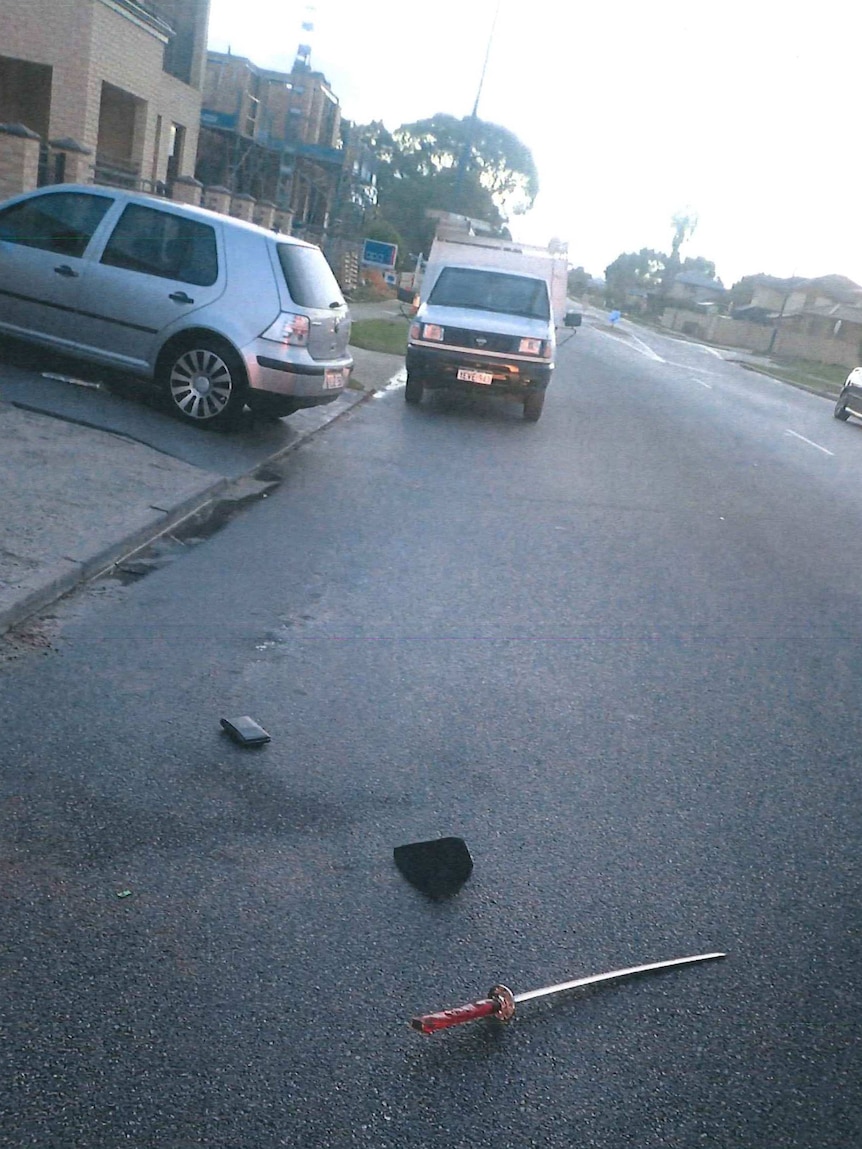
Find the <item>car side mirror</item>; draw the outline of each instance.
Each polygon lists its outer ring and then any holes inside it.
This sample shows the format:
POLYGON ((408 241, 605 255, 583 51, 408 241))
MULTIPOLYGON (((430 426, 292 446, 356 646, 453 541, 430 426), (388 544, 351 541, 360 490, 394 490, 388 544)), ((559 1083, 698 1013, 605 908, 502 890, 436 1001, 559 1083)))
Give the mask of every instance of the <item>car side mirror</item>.
POLYGON ((573 311, 568 311, 565 316, 564 323, 565 327, 578 327, 582 325, 582 313, 573 311))

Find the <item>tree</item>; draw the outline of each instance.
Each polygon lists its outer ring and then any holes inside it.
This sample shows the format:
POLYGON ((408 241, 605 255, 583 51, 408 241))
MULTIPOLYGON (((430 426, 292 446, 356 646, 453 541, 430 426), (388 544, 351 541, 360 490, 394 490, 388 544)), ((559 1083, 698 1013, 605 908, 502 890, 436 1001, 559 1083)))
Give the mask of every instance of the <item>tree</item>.
POLYGON ((683 269, 679 254, 682 246, 693 235, 698 223, 698 217, 689 209, 676 211, 670 220, 674 229, 672 239, 670 255, 667 257, 661 283, 661 293, 664 297, 670 292, 675 278, 683 269))
POLYGON ((680 258, 680 249, 689 240, 697 227, 698 218, 691 210, 676 212, 672 218, 673 232, 670 254, 645 248, 636 253, 624 253, 606 268, 606 298, 610 305, 621 309, 639 298, 642 306, 659 309, 664 305, 677 275, 683 272, 697 273, 709 279, 715 279, 715 263, 701 256, 680 258))
POLYGON ((693 234, 697 227, 699 221, 697 215, 690 209, 676 211, 670 220, 674 228, 671 253, 668 263, 679 264, 679 253, 682 246, 693 234))
POLYGON ((633 296, 644 298, 651 292, 655 292, 660 288, 668 257, 663 253, 657 252, 652 249, 642 248, 638 253, 623 253, 605 269, 606 289, 606 298, 609 305, 621 309, 630 302, 633 296))
POLYGON ((714 262, 708 260, 701 256, 695 257, 688 257, 682 262, 680 270, 684 272, 694 272, 702 275, 710 279, 716 279, 716 266, 714 262))
POLYGON ((751 304, 755 288, 758 282, 764 278, 764 273, 744 276, 731 286, 730 293, 730 303, 732 309, 741 306, 746 306, 751 304))
POLYGON ((425 213, 432 208, 484 220, 501 233, 510 215, 522 213, 531 207, 538 192, 538 175, 530 150, 508 129, 472 116, 461 119, 441 112, 428 119, 404 125, 391 134, 377 124, 361 129, 365 140, 374 148, 378 165, 378 214, 401 233, 411 250, 428 252, 435 224, 425 213))
POLYGON ((581 265, 579 268, 570 269, 568 273, 567 286, 568 294, 575 297, 581 297, 587 290, 591 277, 581 265))

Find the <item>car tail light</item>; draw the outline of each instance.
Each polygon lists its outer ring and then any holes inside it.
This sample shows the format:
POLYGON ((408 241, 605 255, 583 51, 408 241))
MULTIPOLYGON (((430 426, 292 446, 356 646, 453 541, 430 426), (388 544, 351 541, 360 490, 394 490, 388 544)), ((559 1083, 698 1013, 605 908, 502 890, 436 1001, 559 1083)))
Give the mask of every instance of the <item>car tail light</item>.
POLYGON ((281 313, 278 319, 263 333, 262 338, 297 347, 307 347, 310 325, 308 316, 299 314, 281 313))

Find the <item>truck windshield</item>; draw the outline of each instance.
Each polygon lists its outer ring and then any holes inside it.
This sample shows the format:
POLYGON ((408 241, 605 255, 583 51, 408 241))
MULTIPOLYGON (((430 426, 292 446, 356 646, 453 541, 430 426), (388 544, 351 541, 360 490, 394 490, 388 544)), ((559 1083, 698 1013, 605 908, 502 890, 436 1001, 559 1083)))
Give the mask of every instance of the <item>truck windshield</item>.
POLYGON ((550 318, 550 308, 548 288, 544 280, 484 270, 458 267, 446 267, 441 272, 428 298, 429 304, 495 312, 546 320, 550 318))

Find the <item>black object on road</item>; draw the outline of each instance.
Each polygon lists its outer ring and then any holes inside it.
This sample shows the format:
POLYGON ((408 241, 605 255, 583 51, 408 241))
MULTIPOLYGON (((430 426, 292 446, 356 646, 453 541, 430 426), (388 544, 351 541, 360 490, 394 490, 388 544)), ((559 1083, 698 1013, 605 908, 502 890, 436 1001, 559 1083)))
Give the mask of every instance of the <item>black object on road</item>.
POLYGON ((455 893, 471 875, 473 868, 473 860, 463 838, 450 836, 434 840, 418 842, 395 847, 393 852, 395 865, 408 882, 424 893, 434 897, 444 896, 455 893))
POLYGON ((248 747, 260 746, 271 741, 271 736, 256 722, 248 716, 243 716, 231 719, 221 718, 220 724, 236 743, 248 747))

